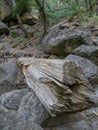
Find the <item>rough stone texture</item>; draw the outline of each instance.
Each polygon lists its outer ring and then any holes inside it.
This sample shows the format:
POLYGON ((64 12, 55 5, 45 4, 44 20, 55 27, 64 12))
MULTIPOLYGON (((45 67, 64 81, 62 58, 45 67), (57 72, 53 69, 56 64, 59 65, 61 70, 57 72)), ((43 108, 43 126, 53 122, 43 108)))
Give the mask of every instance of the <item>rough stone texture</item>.
POLYGON ((98 128, 98 115, 94 114, 97 113, 98 113, 98 108, 91 108, 93 109, 89 109, 81 112, 73 113, 64 113, 61 115, 51 119, 50 124, 49 122, 48 128, 44 129, 47 130, 97 130, 98 128))
POLYGON ((25 13, 21 18, 23 24, 34 25, 37 21, 37 19, 29 12, 27 13, 25 13))
POLYGON ((7 17, 11 14, 11 8, 10 7, 5 0, 0 0, 0 20, 2 20, 7 17))
POLYGON ((45 108, 44 107, 40 102, 38 98, 37 98, 33 92, 29 92, 26 96, 24 96, 22 100, 18 111, 19 111, 19 115, 20 115, 25 119, 28 121, 37 123, 38 124, 44 124, 45 121, 45 124, 47 120, 49 116, 49 115, 45 108))
POLYGON ((74 29, 75 30, 70 29, 66 29, 66 28, 62 30, 63 29, 57 28, 52 30, 45 36, 45 37, 42 42, 43 48, 46 53, 54 54, 59 55, 67 55, 73 51, 73 49, 74 49, 80 45, 82 44, 86 44, 93 45, 92 41, 89 36, 91 34, 87 31, 85 31, 77 29, 76 30, 74 29))
MULTIPOLYGON (((91 31, 93 35, 93 36, 96 40, 96 37, 98 41, 98 36, 97 38, 98 34, 98 26, 95 25, 95 27, 91 29, 91 31)), ((97 43, 97 45, 98 45, 98 44, 97 43)))
POLYGON ((14 86, 15 84, 15 82, 17 78, 17 74, 18 68, 16 64, 17 63, 4 63, 0 64, 0 94, 10 91, 16 88, 14 86))
POLYGON ((24 36, 24 34, 22 30, 21 30, 19 26, 16 27, 15 25, 16 28, 13 27, 12 29, 11 27, 10 36, 15 37, 24 36))
POLYGON ((34 123, 32 123, 28 122, 19 116, 16 111, 12 111, 12 110, 9 111, 0 105, 0 130, 43 130, 40 126, 34 123))
MULTIPOLYGON (((98 36, 95 36, 90 38, 92 39, 94 45, 98 46, 98 36)), ((97 33, 98 35, 98 32, 97 33)))
POLYGON ((33 51, 26 52, 25 50, 17 50, 13 52, 13 55, 18 58, 21 57, 27 56, 28 57, 33 57, 34 53, 33 51))
POLYGON ((7 56, 10 55, 10 52, 12 48, 9 42, 8 41, 6 42, 0 42, 0 46, 1 44, 0 49, 0 58, 5 59, 3 58, 7 56))
POLYGON ((88 80, 89 80, 91 84, 98 84, 98 67, 90 61, 88 59, 78 56, 74 55, 70 55, 68 56, 64 59, 69 60, 76 61, 80 66, 82 69, 84 73, 86 78, 88 78, 88 80))
POLYGON ((3 108, 9 111, 17 111, 17 112, 22 118, 28 122, 32 122, 30 123, 34 122, 38 124, 45 125, 43 124, 47 123, 48 118, 50 117, 48 113, 44 107, 40 102, 38 98, 36 96, 32 91, 32 89, 30 92, 30 89, 23 89, 19 90, 15 90, 7 93, 4 93, 2 96, 1 94, 0 101, 0 105, 2 105, 2 107, 5 107, 3 108))
POLYGON ((9 27, 8 29, 7 25, 0 21, 0 35, 4 34, 8 34, 9 32, 9 27))
POLYGON ((73 54, 83 57, 93 60, 91 61, 94 62, 97 66, 98 64, 98 47, 96 46, 92 46, 82 45, 80 46, 73 51, 73 54))
POLYGON ((21 90, 16 90, 6 93, 5 92, 2 96, 1 94, 0 100, 0 104, 4 107, 9 110, 13 110, 17 111, 20 105, 20 103, 24 95, 25 96, 27 94, 28 90, 27 89, 23 89, 21 90))
MULTIPOLYGON (((24 36, 24 33, 19 26, 20 25, 16 25, 14 26, 13 26, 9 29, 11 29, 10 34, 10 36, 15 37, 24 36)), ((34 30, 31 28, 33 27, 26 24, 23 24, 23 25, 27 32, 29 37, 35 36, 34 35, 34 30)))

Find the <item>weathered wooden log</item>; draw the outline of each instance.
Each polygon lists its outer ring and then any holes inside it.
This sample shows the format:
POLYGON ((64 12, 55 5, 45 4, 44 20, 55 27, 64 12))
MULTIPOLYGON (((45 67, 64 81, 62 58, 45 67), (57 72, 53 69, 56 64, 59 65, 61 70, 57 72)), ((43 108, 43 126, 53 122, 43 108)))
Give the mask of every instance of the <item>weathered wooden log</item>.
POLYGON ((52 59, 46 59, 26 58, 20 58, 19 60, 19 64, 21 65, 24 75, 25 75, 28 86, 33 89, 34 92, 44 106, 51 115, 54 116, 57 114, 64 112, 73 112, 88 108, 93 106, 97 106, 98 105, 96 102, 97 98, 94 97, 92 88, 88 81, 84 76, 84 75, 81 70, 81 69, 78 64, 73 61, 64 60, 52 59))

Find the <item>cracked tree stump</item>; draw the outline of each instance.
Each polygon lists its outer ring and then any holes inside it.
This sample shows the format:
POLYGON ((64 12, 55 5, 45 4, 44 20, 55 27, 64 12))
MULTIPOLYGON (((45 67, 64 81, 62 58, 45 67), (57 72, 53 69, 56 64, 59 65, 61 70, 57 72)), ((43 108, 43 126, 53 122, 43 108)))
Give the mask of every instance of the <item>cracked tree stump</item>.
POLYGON ((28 85, 34 92, 51 116, 54 116, 60 113, 65 112, 73 112, 80 111, 87 108, 95 106, 98 106, 97 100, 98 102, 98 100, 93 93, 94 93, 91 86, 81 70, 81 69, 77 63, 73 61, 64 60, 52 59, 45 59, 27 58, 19 58, 18 62, 21 67, 26 79, 28 85))

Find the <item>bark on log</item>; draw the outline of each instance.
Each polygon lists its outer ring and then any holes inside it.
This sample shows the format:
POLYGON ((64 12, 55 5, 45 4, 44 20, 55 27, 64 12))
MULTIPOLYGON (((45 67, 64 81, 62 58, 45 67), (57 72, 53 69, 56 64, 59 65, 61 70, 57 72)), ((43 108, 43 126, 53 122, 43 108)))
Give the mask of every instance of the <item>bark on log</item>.
POLYGON ((47 110, 52 116, 56 116, 54 115, 64 112, 71 112, 80 111, 87 108, 95 106, 98 106, 97 102, 97 98, 93 95, 93 91, 88 81, 84 76, 84 75, 81 70, 81 69, 78 64, 73 61, 62 60, 54 59, 45 59, 25 58, 20 58, 19 60, 19 64, 21 65, 24 75, 25 75, 28 86, 33 89, 34 92, 37 96, 41 102, 47 110))

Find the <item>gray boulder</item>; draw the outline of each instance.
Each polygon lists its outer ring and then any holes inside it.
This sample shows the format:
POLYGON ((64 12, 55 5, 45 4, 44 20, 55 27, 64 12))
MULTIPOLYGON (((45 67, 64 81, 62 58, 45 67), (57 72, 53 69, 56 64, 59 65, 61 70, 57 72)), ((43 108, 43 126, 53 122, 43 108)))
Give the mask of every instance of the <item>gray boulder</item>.
POLYGON ((93 61, 91 62, 94 62, 97 66, 98 64, 98 47, 96 46, 92 46, 82 45, 80 46, 73 51, 73 54, 87 58, 91 60, 93 61))
POLYGON ((0 21, 0 35, 4 34, 8 34, 9 32, 9 27, 8 29, 7 25, 0 21))
POLYGON ((96 115, 96 114, 93 113, 98 113, 98 108, 92 108, 90 109, 75 113, 64 113, 61 115, 51 119, 51 120, 49 124, 47 129, 45 130, 55 130, 53 129, 58 130, 97 130, 98 128, 98 119, 96 115))
MULTIPOLYGON (((92 40, 94 45, 97 46, 98 46, 98 36, 91 37, 92 40)), ((97 33, 98 35, 98 30, 97 33)))
POLYGON ((6 93, 5 92, 2 96, 1 94, 0 100, 0 104, 4 107, 9 110, 12 110, 17 111, 19 107, 21 101, 24 95, 25 96, 27 94, 28 90, 26 89, 22 89, 20 90, 16 90, 6 93))
POLYGON ((44 123, 46 123, 49 117, 49 115, 45 108, 43 106, 40 102, 38 98, 36 96, 32 91, 30 93, 30 89, 23 89, 19 90, 15 90, 7 93, 4 93, 2 96, 1 94, 0 101, 0 105, 2 105, 2 107, 8 111, 17 111, 17 112, 21 118, 22 117, 25 120, 31 122, 31 123, 34 122, 38 124, 40 124, 44 125, 44 123))
POLYGON ((0 130, 43 130, 40 126, 34 123, 32 123, 28 122, 19 116, 16 111, 14 111, 10 110, 10 111, 6 109, 0 105, 0 130))
POLYGON ((74 30, 70 29, 60 29, 58 26, 58 28, 51 30, 44 38, 42 42, 42 44, 43 48, 46 53, 52 54, 60 56, 61 55, 65 55, 63 56, 70 54, 73 50, 74 49, 82 44, 84 44, 93 45, 92 41, 89 36, 90 34, 90 32, 77 29, 74 30))
MULTIPOLYGON (((0 58, 5 59, 3 58, 10 55, 10 50, 11 52, 12 48, 9 42, 1 42, 1 47, 0 54, 0 58)), ((1 63, 3 63, 2 61, 1 63)))
POLYGON ((43 124, 43 126, 45 122, 46 124, 48 117, 49 119, 49 114, 48 113, 41 103, 40 102, 38 98, 37 98, 33 92, 29 92, 26 96, 24 96, 22 100, 18 111, 19 112, 19 116, 20 115, 25 119, 31 122, 34 122, 38 124, 43 124))
POLYGON ((11 8, 8 3, 4 0, 0 0, 0 20, 3 20, 7 17, 11 15, 11 8))
POLYGON ((14 87, 17 77, 18 68, 16 64, 17 63, 3 63, 1 64, 0 65, 0 95, 3 93, 11 91, 12 90, 16 88, 14 87))
POLYGON ((84 73, 86 78, 90 81, 91 84, 98 84, 98 67, 90 61, 88 59, 78 56, 74 55, 70 55, 68 56, 64 59, 69 60, 76 61, 80 66, 82 69, 83 73, 84 73))

